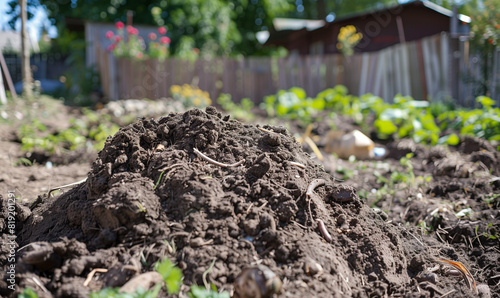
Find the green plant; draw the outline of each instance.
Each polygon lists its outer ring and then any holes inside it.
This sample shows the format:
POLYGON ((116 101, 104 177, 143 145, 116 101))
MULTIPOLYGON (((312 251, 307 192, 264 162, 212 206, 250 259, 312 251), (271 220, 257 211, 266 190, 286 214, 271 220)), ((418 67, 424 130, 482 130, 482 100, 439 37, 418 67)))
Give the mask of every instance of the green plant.
POLYGON ((75 150, 80 149, 91 143, 95 150, 99 150, 103 148, 105 142, 108 136, 115 134, 119 129, 118 125, 111 122, 109 116, 96 113, 90 110, 84 110, 85 119, 70 119, 70 127, 50 133, 45 125, 36 119, 21 126, 18 136, 21 140, 21 150, 31 152, 36 150, 40 150, 49 154, 60 153, 69 150, 75 150))
POLYGON ((162 261, 158 263, 156 263, 154 267, 157 272, 161 274, 165 283, 167 290, 169 294, 177 294, 179 291, 182 284, 182 279, 183 277, 181 269, 177 267, 167 258, 162 261))
POLYGON ((240 104, 237 104, 232 101, 230 94, 222 93, 217 100, 217 102, 223 109, 229 113, 234 117, 245 121, 252 121, 255 117, 253 113, 251 113, 252 108, 254 107, 254 103, 248 98, 243 98, 240 104))
POLYGON ((216 288, 212 288, 209 290, 203 287, 194 285, 190 287, 190 292, 187 293, 188 297, 193 298, 229 298, 230 296, 228 292, 223 292, 219 293, 216 288))
POLYGON ((34 162, 33 162, 30 160, 24 157, 21 157, 16 161, 15 166, 32 166, 34 162))
POLYGON ((91 298, 157 298, 158 294, 161 289, 161 285, 157 285, 152 290, 148 291, 140 287, 133 293, 123 293, 119 292, 119 288, 105 288, 97 292, 92 293, 88 296, 91 298))
POLYGON ((26 288, 24 288, 22 292, 18 295, 18 298, 38 298, 38 296, 36 292, 32 289, 28 287, 26 288))

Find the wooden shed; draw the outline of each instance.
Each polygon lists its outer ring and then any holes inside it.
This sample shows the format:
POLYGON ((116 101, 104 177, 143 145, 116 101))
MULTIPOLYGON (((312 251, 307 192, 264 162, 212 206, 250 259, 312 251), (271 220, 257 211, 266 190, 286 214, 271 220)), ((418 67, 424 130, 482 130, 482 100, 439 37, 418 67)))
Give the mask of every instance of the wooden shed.
POLYGON ((355 48, 355 52, 371 52, 380 50, 399 43, 418 40, 444 32, 449 32, 453 35, 468 34, 469 29, 470 17, 454 13, 451 11, 429 1, 414 1, 378 10, 360 13, 339 18, 316 29, 304 26, 299 29, 273 28, 266 43, 268 45, 284 46, 293 54, 307 55, 314 54, 327 54, 338 53, 337 46, 337 37, 341 28, 350 25, 355 26, 358 32, 363 33, 363 38, 355 48))

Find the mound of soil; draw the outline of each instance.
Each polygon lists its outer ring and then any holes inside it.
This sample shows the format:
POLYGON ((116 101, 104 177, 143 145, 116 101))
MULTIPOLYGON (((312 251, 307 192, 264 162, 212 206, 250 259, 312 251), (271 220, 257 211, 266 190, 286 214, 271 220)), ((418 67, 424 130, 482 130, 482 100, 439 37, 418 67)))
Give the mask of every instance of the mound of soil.
MULTIPOLYGON (((17 239, 19 246, 17 268, 18 288, 30 286, 42 297, 50 297, 49 291, 58 297, 83 297, 104 287, 120 287, 133 276, 152 270, 153 263, 167 257, 179 265, 184 275, 184 285, 203 284, 202 274, 215 262, 207 278, 220 289, 234 292, 233 283, 245 267, 265 265, 283 281, 281 297, 367 297, 382 296, 405 297, 427 297, 438 296, 454 289, 453 297, 474 295, 464 282, 454 276, 440 275, 428 270, 437 264, 435 257, 453 258, 447 246, 430 238, 420 240, 408 229, 386 222, 383 214, 368 207, 350 186, 338 183, 304 152, 292 136, 282 127, 246 125, 223 116, 210 106, 205 112, 196 109, 181 113, 172 113, 158 120, 143 120, 123 128, 113 137, 109 139, 93 165, 86 182, 57 198, 40 198, 17 220, 23 223, 17 239), (84 281, 94 268, 106 268, 107 272, 98 274, 84 287, 84 281), (323 222, 330 235, 321 232, 319 219, 323 222), (222 164, 207 161, 203 154, 222 164)), ((14 295, 1 284, 1 295, 14 295)))

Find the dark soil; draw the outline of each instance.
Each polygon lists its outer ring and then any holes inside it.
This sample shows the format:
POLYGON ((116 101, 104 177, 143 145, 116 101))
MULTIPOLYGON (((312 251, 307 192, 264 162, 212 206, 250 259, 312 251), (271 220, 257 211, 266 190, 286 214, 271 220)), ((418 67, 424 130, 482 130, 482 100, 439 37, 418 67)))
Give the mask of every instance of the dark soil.
MULTIPOLYGON (((439 147, 431 149, 409 142, 396 142, 389 145, 388 169, 379 171, 389 177, 393 168, 399 166, 399 158, 409 152, 415 153, 415 175, 432 174, 431 182, 411 187, 400 185, 401 189, 384 200, 376 201, 371 197, 361 199, 355 190, 376 188, 380 185, 369 166, 365 172, 344 161, 345 166, 357 171, 355 177, 342 183, 336 182, 332 175, 337 167, 327 163, 323 165, 313 161, 285 128, 265 125, 265 130, 224 117, 210 106, 205 112, 196 109, 153 120, 142 120, 121 129, 105 146, 92 166, 86 182, 56 198, 39 197, 28 209, 18 204, 17 288, 31 287, 42 297, 83 297, 104 287, 120 287, 133 276, 152 270, 155 262, 168 257, 182 269, 185 285, 203 285, 202 274, 215 262, 207 278, 220 289, 234 293, 234 282, 245 267, 265 265, 283 281, 281 297, 441 297, 470 297, 475 295, 462 279, 436 259, 443 259, 462 262, 473 274, 481 297, 499 297, 499 241, 480 233, 498 234, 498 198, 491 196, 500 192, 500 155, 489 143, 475 138, 465 138, 461 146, 450 151, 439 147), (194 152, 195 148, 214 160, 230 165, 245 160, 240 166, 223 167, 208 162, 194 152), (478 211, 465 219, 458 219, 455 214, 460 204, 478 211), (108 268, 108 273, 98 273, 86 287, 82 285, 93 268, 108 268), (318 218, 324 222, 333 240, 327 241, 318 228, 318 218), (309 186, 316 179, 325 180, 310 195, 306 194, 309 186), (426 230, 428 235, 413 227, 422 222, 433 229, 426 230), (324 269, 316 275, 318 263, 324 269)), ((3 276, 0 281, 0 295, 13 296, 3 276)), ((5 265, 7 260, 2 253, 0 264, 5 265)), ((4 219, 0 226, 6 238, 4 219)), ((6 214, 5 199, 1 216, 6 214)))

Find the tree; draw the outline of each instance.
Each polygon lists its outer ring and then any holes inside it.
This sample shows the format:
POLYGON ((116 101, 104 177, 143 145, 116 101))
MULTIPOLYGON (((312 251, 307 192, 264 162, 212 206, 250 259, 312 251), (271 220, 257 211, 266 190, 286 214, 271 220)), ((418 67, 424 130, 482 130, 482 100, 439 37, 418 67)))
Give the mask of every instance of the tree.
POLYGON ((292 0, 151 0, 105 1, 83 0, 40 0, 40 4, 46 8, 50 19, 58 28, 61 33, 64 29, 65 18, 77 18, 94 21, 109 22, 126 21, 127 11, 134 11, 134 23, 139 24, 164 25, 168 27, 169 35, 172 40, 171 51, 178 54, 183 50, 200 49, 200 55, 236 55, 240 54, 249 55, 257 53, 260 48, 255 36, 256 32, 269 28, 274 17, 280 15, 285 15, 293 9, 292 0))
POLYGON ((324 19, 328 14, 332 13, 336 18, 352 14, 382 8, 386 6, 399 4, 397 0, 360 0, 356 1, 340 0, 296 0, 295 4, 297 8, 292 14, 292 16, 301 18, 312 19, 324 19))
POLYGON ((19 0, 22 28, 21 35, 22 39, 21 43, 22 53, 22 70, 23 92, 23 96, 28 98, 32 98, 33 94, 32 89, 32 77, 30 65, 30 49, 29 38, 27 30, 27 4, 26 0, 19 0))

